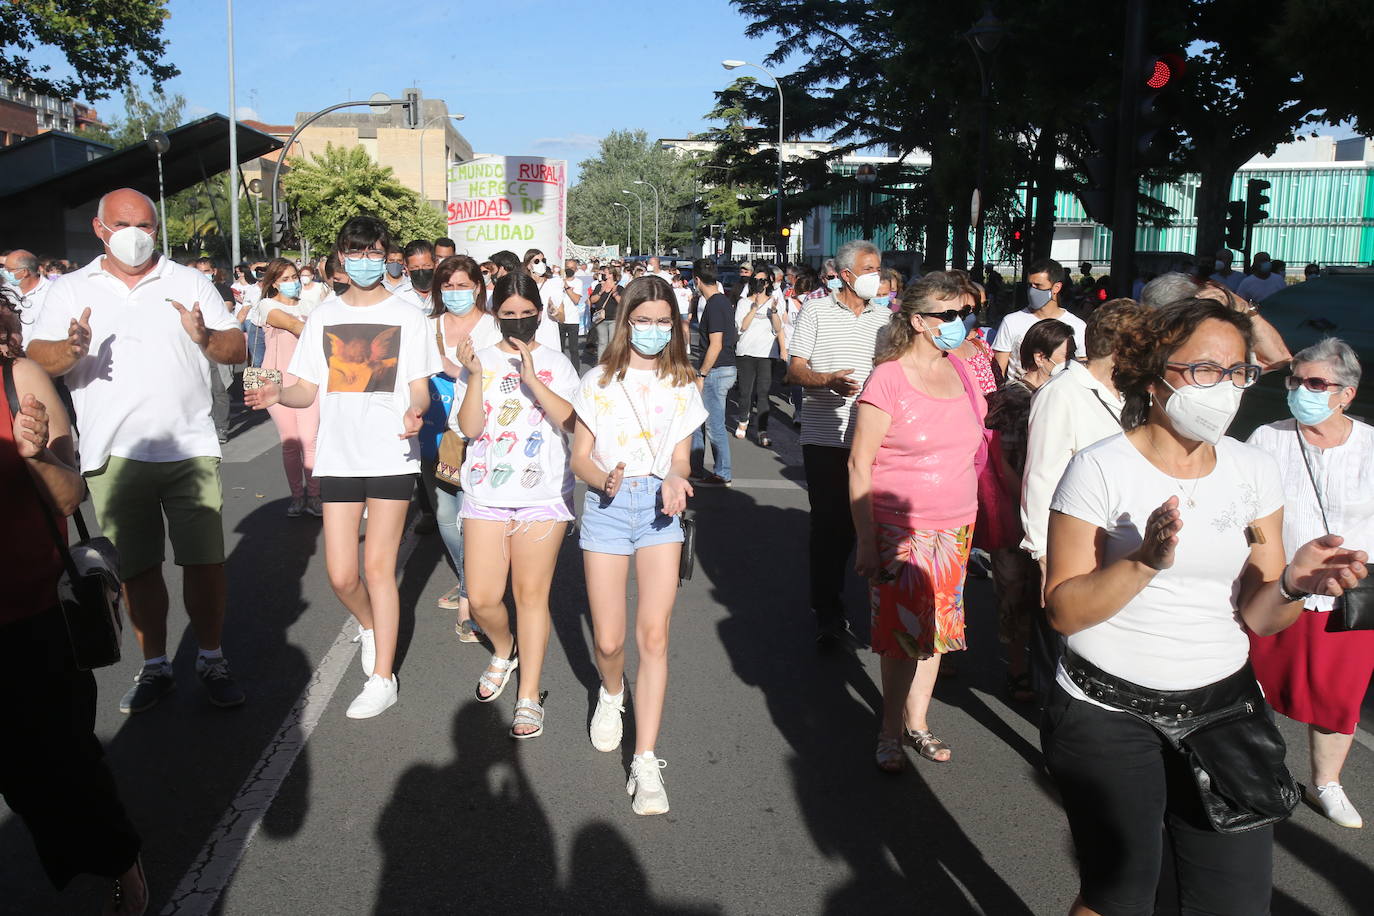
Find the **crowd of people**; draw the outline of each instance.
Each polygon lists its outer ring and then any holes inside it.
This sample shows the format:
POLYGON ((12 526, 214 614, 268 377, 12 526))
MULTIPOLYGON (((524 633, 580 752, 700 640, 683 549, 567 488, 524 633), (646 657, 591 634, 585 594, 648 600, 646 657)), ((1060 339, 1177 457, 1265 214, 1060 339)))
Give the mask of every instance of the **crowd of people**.
POLYGON ((637 815, 670 810, 657 744, 664 729, 670 627, 694 488, 732 485, 731 439, 770 449, 780 422, 796 425, 809 499, 808 592, 820 649, 860 645, 843 598, 850 569, 868 584, 871 650, 878 656, 883 701, 873 761, 887 773, 910 766, 906 748, 932 763, 951 764, 955 748, 930 722, 939 668, 968 646, 964 585, 977 557, 991 570, 1010 701, 1041 706, 1045 765, 1061 791, 1081 871, 1075 914, 1151 911, 1168 829, 1184 907, 1207 912, 1264 912, 1271 887, 1272 827, 1299 799, 1266 704, 1310 727, 1309 804, 1341 826, 1362 824, 1339 779, 1374 666, 1374 634, 1326 626, 1363 579, 1374 519, 1370 426, 1348 415, 1362 369, 1350 345, 1331 337, 1293 356, 1259 309, 1274 269, 1266 254, 1246 281, 1172 273, 1151 279, 1134 299, 1099 300, 1049 258, 1028 264, 1024 307, 987 326, 1002 283, 950 269, 903 277, 869 241, 848 242, 818 268, 757 263, 726 273, 716 263, 565 259, 560 270, 540 249, 471 258, 447 239, 398 242, 380 219, 357 215, 318 262, 275 258, 239 266, 231 279, 209 258, 177 265, 155 253, 156 211, 145 196, 126 188, 104 195, 92 226, 104 252, 67 275, 21 250, 6 252, 0 339, 12 423, 0 424, 0 474, 20 499, 4 516, 12 550, 0 566, 21 583, 21 601, 0 609, 7 679, 45 682, 45 703, 10 714, 53 740, 0 770, 0 790, 28 825, 54 884, 86 871, 114 878, 116 911, 136 913, 147 896, 133 832, 93 738, 94 679, 62 655, 61 549, 28 534, 77 511, 85 494, 118 553, 124 605, 145 661, 118 709, 142 714, 173 688, 163 545, 170 538, 198 651, 195 668, 210 703, 228 707, 246 701, 221 648, 227 592, 219 460, 238 366, 246 408, 268 411, 280 436, 290 518, 321 518, 329 585, 356 623, 363 683, 345 716, 372 719, 399 702, 397 561, 414 502, 417 532, 440 534, 454 584, 438 599, 463 643, 484 643, 492 653, 472 692, 484 704, 515 688, 510 738, 534 740, 547 728, 541 677, 552 626, 551 587, 562 544, 576 525, 599 673, 587 738, 602 753, 621 747, 628 690, 636 701, 627 793, 637 815), (1265 372, 1285 372, 1291 416, 1259 427, 1245 444, 1225 436, 1245 392, 1265 372), (630 564, 636 575, 636 673, 626 673, 630 564))

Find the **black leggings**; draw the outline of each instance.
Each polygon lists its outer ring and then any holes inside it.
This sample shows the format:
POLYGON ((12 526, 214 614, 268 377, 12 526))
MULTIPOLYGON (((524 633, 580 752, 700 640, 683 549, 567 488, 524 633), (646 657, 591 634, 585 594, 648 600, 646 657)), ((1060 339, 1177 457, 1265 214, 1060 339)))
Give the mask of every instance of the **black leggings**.
POLYGON ((771 406, 769 397, 773 379, 773 359, 766 357, 757 357, 737 356, 738 378, 737 383, 738 389, 739 423, 747 427, 751 408, 757 406, 757 430, 759 434, 766 433, 771 406))
POLYGON ((1041 736, 1047 767, 1059 788, 1079 861, 1083 903, 1104 916, 1148 916, 1154 912, 1166 836, 1177 874, 1180 914, 1246 915, 1268 913, 1272 880, 1272 826, 1229 835, 1214 831, 1203 812, 1188 764, 1151 726, 1127 713, 1112 711, 1074 698, 1056 683, 1042 721, 1041 736))

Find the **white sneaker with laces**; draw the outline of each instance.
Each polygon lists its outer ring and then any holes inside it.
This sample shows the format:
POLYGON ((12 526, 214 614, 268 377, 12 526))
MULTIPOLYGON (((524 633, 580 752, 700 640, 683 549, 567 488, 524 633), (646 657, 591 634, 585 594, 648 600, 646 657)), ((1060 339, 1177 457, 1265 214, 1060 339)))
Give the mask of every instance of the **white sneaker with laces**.
POLYGON ((395 676, 389 679, 383 678, 377 675, 372 675, 368 679, 361 693, 355 698, 347 709, 346 716, 352 719, 362 719, 375 717, 396 704, 398 697, 398 683, 395 676))
POLYGON ((1342 786, 1333 781, 1317 787, 1314 792, 1312 787, 1306 787, 1304 794, 1309 804, 1331 821, 1340 826, 1357 829, 1362 827, 1362 817, 1349 801, 1342 786))
POLYGON ((622 716, 624 712, 624 684, 622 680, 622 691, 617 695, 608 694, 603 685, 599 687, 598 700, 589 729, 591 742, 598 751, 611 752, 620 746, 623 732, 622 716))
POLYGON ((360 661, 365 677, 370 678, 375 668, 376 652, 374 630, 362 628, 359 624, 358 632, 353 641, 360 644, 360 661))
POLYGON ((632 810, 639 815, 652 815, 665 814, 670 810, 665 787, 660 770, 667 766, 666 761, 657 759, 651 751, 632 758, 630 778, 627 783, 627 794, 633 795, 632 810))

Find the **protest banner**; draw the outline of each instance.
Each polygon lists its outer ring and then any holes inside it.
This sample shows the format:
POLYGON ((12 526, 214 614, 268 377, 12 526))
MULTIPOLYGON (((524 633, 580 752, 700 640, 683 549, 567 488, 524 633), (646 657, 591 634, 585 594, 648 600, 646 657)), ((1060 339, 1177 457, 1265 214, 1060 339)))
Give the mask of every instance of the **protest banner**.
POLYGON ((480 261, 505 248, 522 256, 527 249, 538 248, 556 265, 561 265, 565 255, 565 235, 567 200, 567 161, 528 156, 479 156, 471 160, 452 164, 448 172, 447 222, 458 249, 480 261))

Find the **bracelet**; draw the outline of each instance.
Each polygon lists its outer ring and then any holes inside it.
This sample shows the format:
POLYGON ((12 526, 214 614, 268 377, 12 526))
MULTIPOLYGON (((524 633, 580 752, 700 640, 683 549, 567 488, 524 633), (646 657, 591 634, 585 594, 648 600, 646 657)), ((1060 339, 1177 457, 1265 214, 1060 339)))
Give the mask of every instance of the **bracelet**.
POLYGON ((1286 584, 1286 576, 1289 567, 1286 565, 1281 573, 1277 582, 1279 594, 1284 601, 1289 603, 1305 600, 1312 593, 1304 592, 1296 592, 1290 591, 1286 584))

